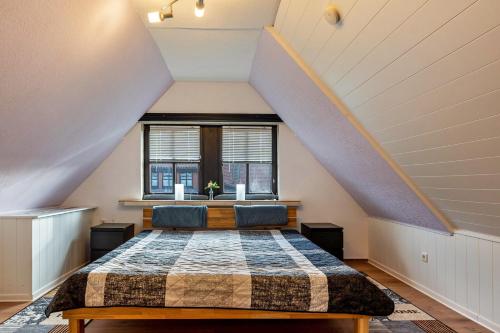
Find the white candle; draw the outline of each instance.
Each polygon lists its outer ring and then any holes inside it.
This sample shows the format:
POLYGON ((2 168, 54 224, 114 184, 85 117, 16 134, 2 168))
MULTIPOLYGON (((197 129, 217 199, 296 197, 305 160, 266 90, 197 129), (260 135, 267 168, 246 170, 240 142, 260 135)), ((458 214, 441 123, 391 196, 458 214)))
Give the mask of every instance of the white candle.
POLYGON ((236 187, 236 200, 245 200, 245 184, 237 184, 236 187))
POLYGON ((175 200, 184 200, 184 184, 175 184, 175 200))

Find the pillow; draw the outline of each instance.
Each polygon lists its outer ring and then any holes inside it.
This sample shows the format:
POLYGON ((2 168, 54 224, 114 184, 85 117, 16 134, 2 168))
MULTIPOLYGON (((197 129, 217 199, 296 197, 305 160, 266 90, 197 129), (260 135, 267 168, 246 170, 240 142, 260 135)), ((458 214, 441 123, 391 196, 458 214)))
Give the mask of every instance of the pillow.
POLYGON ((283 205, 254 205, 250 206, 238 205, 234 205, 236 226, 240 228, 259 226, 279 226, 288 224, 288 213, 287 206, 283 205))
POLYGON ((152 226, 162 228, 205 228, 207 225, 207 206, 193 206, 172 205, 168 206, 153 206, 152 226))

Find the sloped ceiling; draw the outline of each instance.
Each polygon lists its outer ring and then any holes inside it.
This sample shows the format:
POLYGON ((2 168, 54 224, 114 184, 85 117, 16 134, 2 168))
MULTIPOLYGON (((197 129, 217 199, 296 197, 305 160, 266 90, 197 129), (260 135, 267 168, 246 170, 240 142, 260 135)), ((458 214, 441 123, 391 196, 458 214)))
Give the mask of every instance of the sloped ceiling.
POLYGON ((331 26, 321 17, 329 0, 282 0, 274 26, 301 57, 320 77, 427 196, 458 228, 500 236, 500 81, 500 2, 495 0, 414 0, 336 0, 343 17, 343 25, 331 26))
POLYGON ((59 204, 98 166, 142 115, 171 85, 172 79, 156 45, 133 8, 124 0, 89 0, 69 1, 61 0, 41 1, 18 0, 0 2, 2 17, 0 24, 0 120, 0 212, 59 204))
POLYGON ((300 59, 296 58, 279 39, 272 29, 267 29, 261 37, 252 69, 250 82, 323 165, 333 174, 335 178, 369 215, 400 221, 423 227, 440 231, 449 231, 446 222, 439 219, 439 214, 423 203, 412 188, 407 184, 363 133, 356 123, 348 118, 348 114, 341 104, 321 82, 300 63, 300 59))
POLYGON ((279 0, 212 0, 206 1, 205 14, 202 18, 195 17, 194 12, 195 0, 185 0, 177 2, 173 7, 174 11, 174 17, 157 24, 150 24, 147 20, 147 13, 163 7, 170 1, 164 0, 131 0, 157 43, 175 80, 236 81, 248 81, 251 66, 257 45, 258 39, 263 27, 273 24, 276 16, 279 0))

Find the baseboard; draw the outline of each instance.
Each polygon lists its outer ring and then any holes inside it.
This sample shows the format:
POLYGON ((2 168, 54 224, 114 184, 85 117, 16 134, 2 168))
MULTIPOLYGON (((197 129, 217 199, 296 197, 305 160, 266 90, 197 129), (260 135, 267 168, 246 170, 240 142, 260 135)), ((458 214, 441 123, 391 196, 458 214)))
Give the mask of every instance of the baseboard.
POLYGON ((344 257, 344 261, 348 261, 363 262, 368 263, 368 259, 367 258, 351 257, 344 257))
POLYGON ((31 301, 31 295, 29 294, 1 294, 0 297, 0 302, 22 302, 31 301))
POLYGON ((464 307, 451 300, 444 296, 421 284, 403 275, 389 267, 373 259, 369 259, 368 262, 381 270, 428 296, 464 316, 473 321, 495 332, 500 332, 500 324, 495 323, 464 307))
POLYGON ((63 282, 71 275, 80 269, 88 264, 88 261, 83 264, 78 266, 62 275, 58 279, 54 280, 30 294, 0 294, 0 302, 31 302, 39 298, 63 282))

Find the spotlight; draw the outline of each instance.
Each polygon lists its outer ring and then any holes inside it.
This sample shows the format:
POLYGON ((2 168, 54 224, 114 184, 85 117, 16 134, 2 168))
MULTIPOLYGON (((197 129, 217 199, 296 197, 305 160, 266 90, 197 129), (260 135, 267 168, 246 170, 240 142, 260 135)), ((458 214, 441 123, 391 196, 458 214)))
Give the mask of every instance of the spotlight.
POLYGON ((172 18, 173 17, 172 6, 171 8, 172 2, 168 7, 164 7, 159 11, 149 12, 148 15, 148 19, 149 23, 159 23, 163 21, 168 18, 172 18))
MULTIPOLYGON (((159 11, 148 12, 148 21, 153 24, 161 22, 168 18, 173 18, 173 6, 178 0, 172 0, 168 5, 164 7, 159 11)), ((195 5, 194 13, 196 17, 203 17, 205 11, 204 0, 196 0, 195 5)))
POLYGON ((205 10, 204 5, 204 1, 202 0, 197 0, 195 6, 195 8, 194 12, 196 17, 203 17, 204 15, 205 10))

